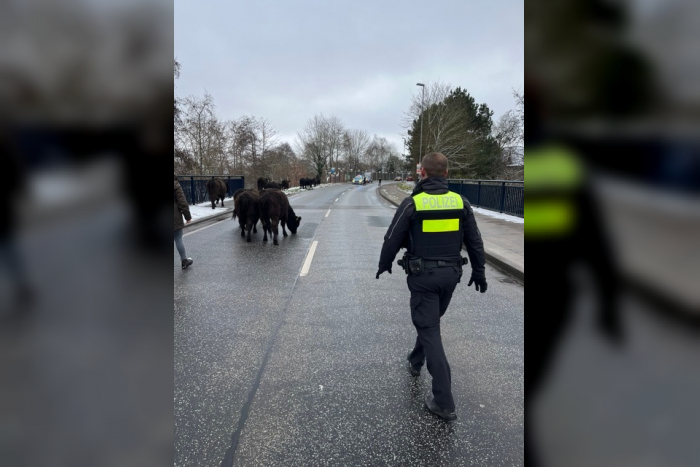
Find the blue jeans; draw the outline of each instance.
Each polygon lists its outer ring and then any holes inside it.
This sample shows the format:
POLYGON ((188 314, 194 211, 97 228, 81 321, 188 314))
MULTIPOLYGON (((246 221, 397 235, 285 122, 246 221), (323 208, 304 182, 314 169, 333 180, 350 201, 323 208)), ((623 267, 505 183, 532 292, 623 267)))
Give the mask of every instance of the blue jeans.
POLYGON ((180 255, 181 260, 185 260, 186 258, 186 253, 184 244, 183 239, 183 229, 179 229, 174 231, 174 241, 178 251, 180 255))

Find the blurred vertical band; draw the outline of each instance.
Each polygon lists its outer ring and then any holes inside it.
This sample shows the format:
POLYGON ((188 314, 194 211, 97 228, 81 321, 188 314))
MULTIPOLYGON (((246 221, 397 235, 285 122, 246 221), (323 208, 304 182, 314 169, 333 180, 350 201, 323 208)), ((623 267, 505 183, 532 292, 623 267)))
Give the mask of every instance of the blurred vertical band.
POLYGON ((171 172, 172 128, 173 3, 169 1, 32 0, 5 2, 0 6, 0 174, 3 222, 0 242, 0 371, 3 375, 0 392, 0 464, 16 466, 173 465, 173 331, 170 257, 165 255, 165 238, 170 236, 163 172, 171 172))
POLYGON ((700 56, 697 52, 700 8, 697 2, 678 0, 659 2, 597 0, 527 1, 525 5, 526 90, 529 95, 525 157, 526 213, 526 243, 539 279, 529 282, 528 327, 532 333, 526 382, 537 391, 526 393, 528 417, 526 456, 529 465, 572 465, 629 466, 647 462, 656 465, 693 465, 698 463, 698 449, 688 436, 700 415, 694 395, 700 388, 697 369, 698 332, 700 325, 700 249, 696 246, 700 233, 699 201, 700 187, 700 56), (588 223, 577 226, 577 240, 569 244, 567 253, 544 241, 537 247, 527 232, 538 219, 544 224, 561 225, 561 212, 573 220, 587 208, 601 219, 601 230, 611 245, 608 254, 592 246, 588 223), (589 207, 570 203, 571 183, 562 191, 566 177, 553 173, 562 160, 584 169, 591 192, 589 207), (608 325, 614 321, 616 345, 609 345, 587 327, 588 310, 608 325), (612 285, 621 298, 612 310, 606 299, 612 285), (558 196, 560 213, 544 208, 558 196), (604 256, 610 267, 588 266, 604 256), (541 331, 550 332, 550 345, 542 345, 541 331), (564 258, 577 258, 576 262, 560 268, 564 258), (543 210, 528 212, 527 203, 543 210), (606 277, 613 270, 617 279, 606 277))

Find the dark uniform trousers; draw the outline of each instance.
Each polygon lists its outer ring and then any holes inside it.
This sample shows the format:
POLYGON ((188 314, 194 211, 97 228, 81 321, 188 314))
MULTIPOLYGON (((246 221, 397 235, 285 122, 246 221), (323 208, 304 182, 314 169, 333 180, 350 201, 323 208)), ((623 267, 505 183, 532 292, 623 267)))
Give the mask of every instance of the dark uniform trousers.
POLYGON ((411 294, 410 303, 412 320, 417 332, 417 337, 414 349, 409 357, 409 361, 413 367, 417 369, 421 367, 425 358, 427 364, 427 368, 433 379, 432 388, 435 401, 440 408, 451 413, 455 410, 455 406, 451 390, 451 371, 442 345, 440 329, 440 319, 446 311, 457 284, 460 280, 461 274, 461 267, 438 267, 424 270, 419 276, 407 275, 407 284, 411 294))

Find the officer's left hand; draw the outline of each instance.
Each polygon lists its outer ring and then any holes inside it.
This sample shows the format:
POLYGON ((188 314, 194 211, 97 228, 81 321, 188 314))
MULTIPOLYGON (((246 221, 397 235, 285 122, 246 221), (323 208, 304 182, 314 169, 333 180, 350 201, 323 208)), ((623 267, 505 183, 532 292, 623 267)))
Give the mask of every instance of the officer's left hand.
POLYGON ((472 276, 469 281, 468 286, 472 286, 472 283, 475 283, 475 286, 476 290, 482 292, 480 293, 485 293, 487 289, 487 283, 485 279, 481 279, 475 278, 472 276))
MULTIPOLYGON (((378 271, 376 274, 376 279, 379 279, 380 274, 381 274, 385 271, 379 270, 378 271)), ((389 270, 385 270, 390 274, 392 274, 391 268, 387 269, 389 270)))

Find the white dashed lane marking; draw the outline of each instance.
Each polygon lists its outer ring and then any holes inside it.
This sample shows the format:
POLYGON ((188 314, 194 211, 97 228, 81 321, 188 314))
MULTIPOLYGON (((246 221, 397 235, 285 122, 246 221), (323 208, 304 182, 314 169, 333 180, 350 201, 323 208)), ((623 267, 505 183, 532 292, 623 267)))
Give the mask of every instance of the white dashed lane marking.
POLYGON ((318 241, 313 241, 304 263, 301 271, 300 276, 305 276, 308 274, 313 257, 314 256, 316 247, 318 243, 318 241))

